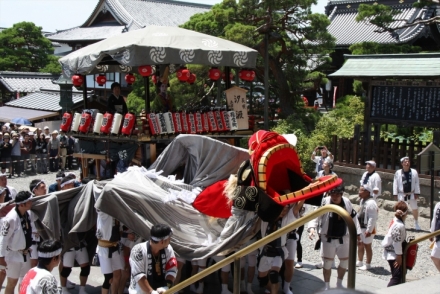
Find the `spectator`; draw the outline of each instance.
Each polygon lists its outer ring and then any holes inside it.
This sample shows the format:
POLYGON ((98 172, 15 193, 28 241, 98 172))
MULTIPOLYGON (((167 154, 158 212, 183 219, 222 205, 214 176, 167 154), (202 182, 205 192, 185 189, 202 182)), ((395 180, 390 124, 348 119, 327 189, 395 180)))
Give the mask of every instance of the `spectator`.
POLYGON ((30 137, 28 134, 24 133, 24 140, 22 141, 21 154, 21 160, 24 164, 24 173, 29 174, 31 174, 31 172, 34 172, 30 159, 30 152, 32 149, 32 142, 30 141, 30 137))
POLYGON ((37 172, 43 174, 47 174, 48 170, 47 169, 47 144, 44 133, 40 133, 39 137, 36 140, 36 145, 35 150, 37 158, 37 172))
POLYGON ((61 170, 64 171, 65 169, 66 164, 66 160, 68 144, 68 139, 64 132, 65 131, 60 130, 60 134, 58 137, 58 138, 60 142, 60 148, 61 166, 61 170))
POLYGON ((1 162, 2 162, 1 166, 1 170, 3 174, 6 172, 6 167, 8 167, 9 173, 9 178, 11 178, 13 173, 12 168, 12 160, 11 155, 12 147, 15 143, 15 138, 13 139, 11 138, 9 133, 4 133, 4 136, 3 141, 0 145, 1 162))
POLYGON ((36 173, 36 141, 33 132, 29 132, 29 140, 31 143, 32 147, 29 152, 30 156, 31 168, 31 172, 34 176, 36 173))
POLYGON ((59 168, 58 161, 59 163, 60 147, 60 142, 58 138, 57 139, 58 133, 58 131, 54 130, 56 131, 53 131, 47 147, 49 158, 49 170, 52 172, 57 172, 59 168))
POLYGON ((326 146, 316 146, 311 156, 311 160, 315 162, 316 163, 316 167, 315 172, 318 173, 321 169, 322 171, 322 165, 327 156, 332 163, 334 158, 333 156, 326 146), (316 156, 318 150, 319 150, 321 154, 320 156, 316 156))
POLYGON ((11 134, 13 139, 12 143, 11 158, 13 162, 12 164, 13 170, 12 174, 14 174, 14 171, 18 178, 19 176, 20 178, 21 170, 21 148, 23 147, 22 140, 20 140, 19 135, 18 133, 12 132, 11 134))
POLYGON ((45 126, 44 129, 44 133, 46 138, 50 137, 50 131, 48 126, 45 126))

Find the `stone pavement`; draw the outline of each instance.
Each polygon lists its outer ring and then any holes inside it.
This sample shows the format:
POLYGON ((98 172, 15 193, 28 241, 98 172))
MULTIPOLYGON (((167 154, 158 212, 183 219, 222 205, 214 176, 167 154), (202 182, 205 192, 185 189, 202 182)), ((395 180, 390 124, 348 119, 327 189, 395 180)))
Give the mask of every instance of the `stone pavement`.
MULTIPOLYGON (((295 270, 293 281, 291 283, 292 292, 295 294, 306 294, 315 293, 323 289, 324 285, 322 278, 322 270, 316 269, 314 264, 304 261, 303 264, 303 268, 295 270)), ((392 293, 390 292, 374 292, 386 287, 388 281, 361 274, 357 270, 356 281, 356 289, 362 291, 380 293, 392 293)), ((103 277, 100 271, 99 267, 91 266, 91 273, 88 280, 86 290, 90 294, 96 294, 101 293, 101 286, 103 281, 103 277)), ((206 278, 204 293, 209 294, 221 294, 221 287, 218 279, 215 273, 206 278)), ((79 268, 73 268, 72 272, 69 278, 70 281, 79 284, 79 268)), ((255 294, 259 293, 263 294, 264 292, 259 288, 257 279, 255 277, 253 284, 253 290, 255 294)), ((336 270, 332 271, 331 287, 336 287, 336 270)), ((74 290, 70 290, 71 294, 78 294, 79 288, 77 285, 74 290)), ((54 276, 59 280, 58 272, 58 268, 55 268, 53 272, 54 276)), ((232 277, 230 277, 230 288, 232 291, 232 277)), ((185 294, 190 294, 191 292, 187 289, 185 289, 185 294)), ((347 274, 344 280, 345 287, 346 285, 347 274)), ((4 288, 3 288, 0 293, 4 293, 4 288)), ((435 293, 433 292, 423 292, 426 293, 435 293)))

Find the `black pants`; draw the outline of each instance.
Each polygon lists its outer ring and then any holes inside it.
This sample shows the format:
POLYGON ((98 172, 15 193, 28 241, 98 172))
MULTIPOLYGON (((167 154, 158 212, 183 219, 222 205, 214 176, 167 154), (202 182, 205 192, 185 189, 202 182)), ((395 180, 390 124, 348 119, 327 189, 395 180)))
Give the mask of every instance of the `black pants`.
POLYGON ((297 241, 297 262, 302 262, 302 249, 301 240, 302 234, 304 230, 304 224, 297 229, 297 231, 299 238, 297 241))
POLYGON ((401 266, 397 268, 394 267, 395 260, 388 260, 391 272, 391 276, 392 276, 387 286, 388 287, 394 286, 400 284, 401 284, 402 274, 402 266, 401 266))

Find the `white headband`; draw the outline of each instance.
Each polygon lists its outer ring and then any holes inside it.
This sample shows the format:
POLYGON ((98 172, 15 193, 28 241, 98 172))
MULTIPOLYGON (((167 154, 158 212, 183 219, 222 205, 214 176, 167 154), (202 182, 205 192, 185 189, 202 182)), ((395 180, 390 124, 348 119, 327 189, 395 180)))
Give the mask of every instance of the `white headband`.
POLYGON ((57 250, 52 252, 42 252, 38 251, 38 257, 45 258, 50 258, 60 255, 62 251, 62 248, 61 248, 57 250))
POLYGON ((65 182, 60 185, 61 189, 62 188, 66 185, 73 183, 75 183, 75 179, 71 179, 71 180, 65 182))
POLYGON ((42 180, 38 182, 34 187, 31 192, 34 193, 34 190, 37 189, 40 184, 44 183, 46 183, 42 180))
POLYGON ((54 180, 59 181, 57 180, 62 180, 64 178, 62 177, 58 177, 54 180))
POLYGON ((170 236, 171 238, 172 232, 171 230, 170 234, 166 235, 168 236, 161 237, 157 237, 151 236, 151 240, 158 242, 162 240, 165 240, 169 238, 170 236))
POLYGON ((33 199, 33 193, 30 197, 20 202, 15 202, 15 204, 23 204, 33 199))

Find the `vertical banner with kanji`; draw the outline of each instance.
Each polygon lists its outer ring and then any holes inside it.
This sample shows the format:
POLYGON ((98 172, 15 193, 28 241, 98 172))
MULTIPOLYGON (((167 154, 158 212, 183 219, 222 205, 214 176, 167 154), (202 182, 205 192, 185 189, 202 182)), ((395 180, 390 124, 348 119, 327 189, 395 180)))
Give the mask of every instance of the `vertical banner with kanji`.
MULTIPOLYGON (((235 115, 237 124, 237 130, 249 129, 248 112, 247 107, 246 94, 247 90, 235 86, 231 88, 226 90, 225 91, 227 100, 228 110, 231 111, 235 111, 235 115)), ((233 125, 231 129, 235 129, 233 125)))

